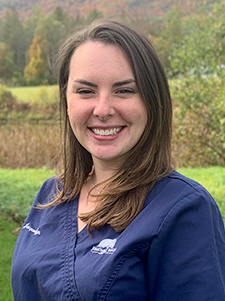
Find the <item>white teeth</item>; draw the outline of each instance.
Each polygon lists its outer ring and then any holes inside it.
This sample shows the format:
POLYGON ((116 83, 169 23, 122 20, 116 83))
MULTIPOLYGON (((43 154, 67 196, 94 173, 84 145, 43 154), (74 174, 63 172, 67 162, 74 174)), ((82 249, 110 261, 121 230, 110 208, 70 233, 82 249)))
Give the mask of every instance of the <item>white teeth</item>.
POLYGON ((103 136, 114 135, 115 135, 121 131, 122 127, 118 127, 120 128, 115 128, 108 130, 110 129, 105 130, 101 129, 101 130, 97 129, 93 129, 92 127, 92 130, 95 134, 103 136))

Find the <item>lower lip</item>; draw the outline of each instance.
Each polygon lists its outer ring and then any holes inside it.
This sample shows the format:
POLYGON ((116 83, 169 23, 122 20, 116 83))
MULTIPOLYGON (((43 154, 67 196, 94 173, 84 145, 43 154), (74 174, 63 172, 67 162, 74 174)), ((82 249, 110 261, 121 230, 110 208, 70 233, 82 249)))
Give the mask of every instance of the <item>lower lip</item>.
POLYGON ((100 135, 96 134, 91 130, 89 128, 89 131, 94 138, 99 141, 112 141, 118 138, 123 132, 125 128, 125 126, 120 132, 114 135, 100 135))

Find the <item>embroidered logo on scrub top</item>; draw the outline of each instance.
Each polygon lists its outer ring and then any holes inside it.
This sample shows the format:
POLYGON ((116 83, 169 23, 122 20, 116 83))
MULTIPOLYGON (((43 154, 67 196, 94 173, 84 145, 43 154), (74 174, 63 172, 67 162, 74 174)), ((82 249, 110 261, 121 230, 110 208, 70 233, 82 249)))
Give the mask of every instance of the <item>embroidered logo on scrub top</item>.
POLYGON ((38 227, 36 230, 31 227, 30 224, 31 223, 27 223, 24 227, 23 225, 23 229, 26 229, 31 232, 35 235, 39 235, 40 237, 41 233, 39 229, 38 227))
POLYGON ((115 249, 114 247, 116 243, 116 239, 105 239, 101 241, 97 246, 93 246, 91 250, 92 253, 96 253, 101 255, 104 254, 112 254, 116 251, 116 247, 115 249))

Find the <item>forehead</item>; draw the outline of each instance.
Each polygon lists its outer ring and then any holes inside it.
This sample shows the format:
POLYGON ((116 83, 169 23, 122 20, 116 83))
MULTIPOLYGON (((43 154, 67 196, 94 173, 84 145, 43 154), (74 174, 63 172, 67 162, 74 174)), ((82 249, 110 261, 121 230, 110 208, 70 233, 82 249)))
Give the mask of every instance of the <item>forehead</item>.
POLYGON ((133 77, 133 72, 131 67, 124 53, 117 45, 111 44, 104 44, 100 42, 87 42, 82 44, 76 49, 71 58, 70 65, 70 73, 76 73, 81 72, 85 74, 89 72, 93 72, 97 73, 100 70, 105 73, 110 74, 108 73, 121 74, 126 74, 133 77))

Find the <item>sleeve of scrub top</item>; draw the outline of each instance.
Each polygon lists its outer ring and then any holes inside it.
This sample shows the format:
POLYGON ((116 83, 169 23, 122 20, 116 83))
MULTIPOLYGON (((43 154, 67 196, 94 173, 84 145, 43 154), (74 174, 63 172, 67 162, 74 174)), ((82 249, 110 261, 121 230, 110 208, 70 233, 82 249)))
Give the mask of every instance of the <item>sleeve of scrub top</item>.
POLYGON ((205 190, 200 191, 196 191, 175 204, 164 219, 159 228, 157 234, 153 240, 148 256, 149 278, 149 292, 150 300, 159 301, 173 301, 177 300, 188 301, 225 301, 225 234, 223 220, 216 204, 212 197, 205 190))

